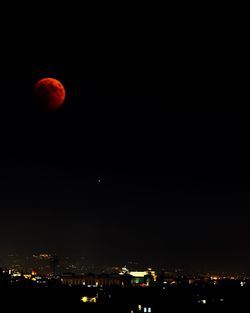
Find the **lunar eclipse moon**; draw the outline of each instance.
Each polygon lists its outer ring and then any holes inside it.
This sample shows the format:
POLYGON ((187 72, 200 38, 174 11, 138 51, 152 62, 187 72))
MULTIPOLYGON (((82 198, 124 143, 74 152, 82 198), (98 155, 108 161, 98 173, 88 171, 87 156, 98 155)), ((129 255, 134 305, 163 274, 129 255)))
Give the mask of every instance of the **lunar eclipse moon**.
POLYGON ((64 102, 66 93, 64 87, 61 82, 56 79, 52 78, 43 78, 36 83, 34 87, 33 94, 34 99, 39 108, 40 109, 46 111, 53 111, 59 108, 64 102))

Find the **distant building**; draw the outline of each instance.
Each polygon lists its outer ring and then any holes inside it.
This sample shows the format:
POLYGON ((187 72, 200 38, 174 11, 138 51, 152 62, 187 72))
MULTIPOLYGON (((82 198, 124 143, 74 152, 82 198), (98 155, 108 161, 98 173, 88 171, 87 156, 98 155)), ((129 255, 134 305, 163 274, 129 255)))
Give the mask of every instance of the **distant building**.
POLYGON ((133 285, 148 286, 152 285, 156 280, 157 277, 155 271, 154 271, 150 268, 149 268, 145 271, 129 271, 128 269, 124 268, 123 268, 121 273, 119 274, 122 275, 130 275, 131 284, 133 285))
POLYGON ((63 275, 61 278, 62 285, 77 286, 83 285, 88 287, 109 286, 123 286, 123 281, 119 275, 110 275, 102 274, 100 275, 72 275, 63 275))

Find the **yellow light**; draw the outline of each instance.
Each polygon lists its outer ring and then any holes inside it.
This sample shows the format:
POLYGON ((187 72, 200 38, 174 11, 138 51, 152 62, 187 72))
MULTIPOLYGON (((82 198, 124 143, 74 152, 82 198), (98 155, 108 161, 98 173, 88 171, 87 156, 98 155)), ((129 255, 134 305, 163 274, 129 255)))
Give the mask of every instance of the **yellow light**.
POLYGON ((29 274, 25 274, 23 275, 25 279, 30 279, 31 277, 31 275, 29 274))
POLYGON ((96 297, 94 297, 90 299, 91 304, 92 303, 96 303, 96 297))
POLYGON ((141 311, 142 307, 141 305, 138 305, 138 310, 141 311))
POLYGON ((81 301, 85 303, 88 302, 88 298, 85 296, 81 298, 81 301))

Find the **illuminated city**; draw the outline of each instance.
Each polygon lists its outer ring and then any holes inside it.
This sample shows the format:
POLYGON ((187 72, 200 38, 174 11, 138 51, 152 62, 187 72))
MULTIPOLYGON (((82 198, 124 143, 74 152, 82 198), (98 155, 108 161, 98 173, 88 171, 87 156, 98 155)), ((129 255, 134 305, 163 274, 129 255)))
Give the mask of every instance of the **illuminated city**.
MULTIPOLYGON (((206 309, 214 312, 239 306, 238 301, 242 301, 242 307, 247 304, 245 296, 250 290, 250 278, 243 274, 217 273, 187 273, 180 269, 158 269, 146 268, 139 270, 139 264, 130 263, 131 269, 126 266, 95 266, 86 262, 85 258, 76 262, 68 257, 61 258, 57 256, 45 252, 33 254, 29 257, 22 258, 15 254, 8 255, 6 259, 11 263, 5 265, 0 272, 0 288, 10 289, 15 292, 21 289, 30 291, 30 296, 24 296, 25 301, 38 301, 36 291, 52 290, 53 298, 48 297, 51 306, 59 306, 59 301, 63 306, 84 312, 125 312, 129 313, 144 312, 160 312, 169 308, 181 309, 187 308, 196 312, 202 312, 206 309), (33 294, 33 300, 29 298, 33 294)), ((20 304, 24 300, 20 299, 20 304)))
POLYGON ((248 70, 249 57, 248 46, 248 9, 242 8, 237 12, 236 4, 163 2, 162 5, 145 1, 141 4, 115 3, 80 1, 51 1, 47 3, 36 1, 6 1, 1 4, 0 103, 0 312, 41 312, 99 313, 238 312, 249 312, 250 278, 250 144, 250 118, 248 70))

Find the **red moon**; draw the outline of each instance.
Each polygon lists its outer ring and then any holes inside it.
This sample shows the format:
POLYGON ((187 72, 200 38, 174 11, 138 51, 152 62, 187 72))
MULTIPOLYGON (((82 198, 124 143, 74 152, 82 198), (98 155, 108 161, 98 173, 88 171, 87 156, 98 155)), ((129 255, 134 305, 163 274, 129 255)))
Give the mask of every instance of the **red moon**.
POLYGON ((56 79, 52 78, 43 78, 36 83, 34 87, 34 91, 33 93, 34 99, 38 105, 40 109, 47 111, 53 111, 59 108, 64 102, 66 93, 64 87, 61 82, 56 79))

